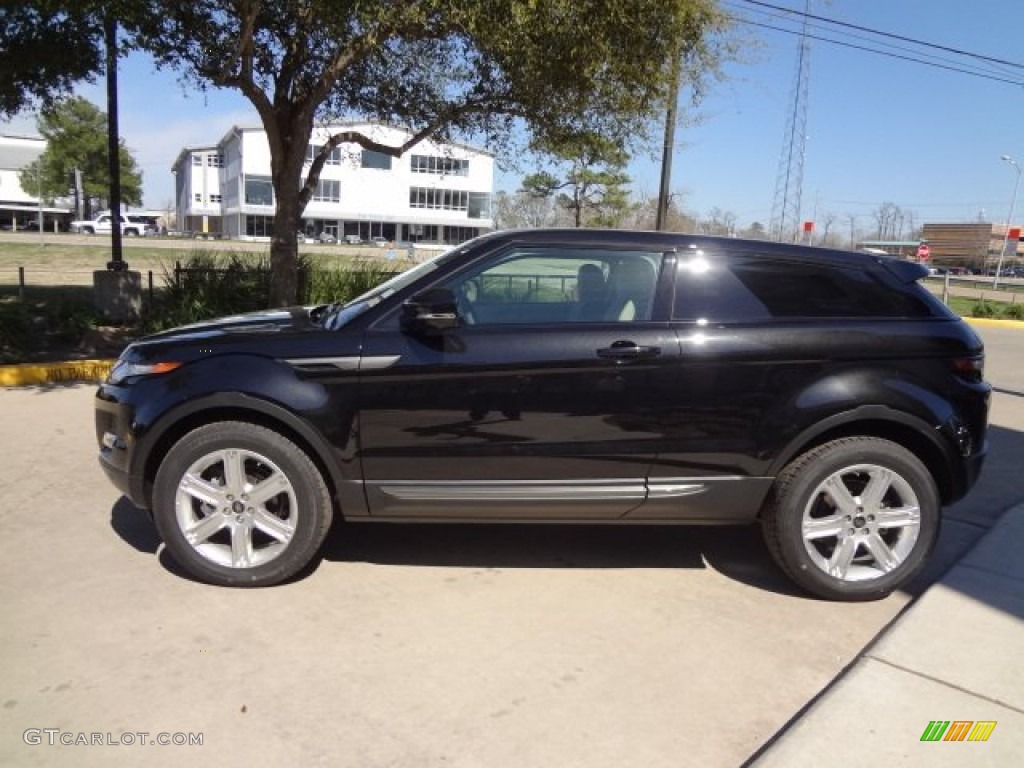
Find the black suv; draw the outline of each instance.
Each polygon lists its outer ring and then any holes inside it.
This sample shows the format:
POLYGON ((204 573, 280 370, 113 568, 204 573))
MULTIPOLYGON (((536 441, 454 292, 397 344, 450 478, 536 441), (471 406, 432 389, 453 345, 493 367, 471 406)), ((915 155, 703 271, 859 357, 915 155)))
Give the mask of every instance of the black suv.
POLYGON ((890 258, 782 244, 650 232, 537 230, 489 234, 415 267, 348 304, 275 310, 211 321, 150 336, 129 346, 96 396, 96 425, 102 466, 117 487, 152 515, 169 552, 191 575, 231 587, 270 585, 292 577, 314 558, 335 516, 350 521, 486 521, 648 524, 760 522, 773 558, 803 588, 830 599, 861 600, 885 596, 917 573, 936 543, 942 506, 962 497, 974 483, 984 459, 990 387, 982 380, 983 346, 974 332, 917 283, 928 269, 890 258))

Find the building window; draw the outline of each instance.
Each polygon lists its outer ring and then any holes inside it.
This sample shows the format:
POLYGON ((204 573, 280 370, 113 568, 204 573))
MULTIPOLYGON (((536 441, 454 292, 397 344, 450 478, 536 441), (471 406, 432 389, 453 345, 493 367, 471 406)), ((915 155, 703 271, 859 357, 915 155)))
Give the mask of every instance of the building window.
POLYGON ((208 167, 223 167, 223 155, 219 154, 209 154, 206 159, 208 167))
POLYGON ((413 208, 421 208, 464 211, 468 209, 469 192, 458 190, 429 188, 423 187, 410 187, 409 205, 413 208))
POLYGON ((201 193, 194 193, 194 202, 198 203, 202 203, 203 202, 203 198, 201 193))
POLYGON ((249 205, 274 206, 272 182, 270 177, 262 176, 245 176, 245 203, 249 205))
MULTIPOLYGON (((335 146, 330 152, 325 162, 326 165, 341 165, 341 149, 335 146)), ((317 154, 323 149, 324 145, 319 145, 311 143, 307 145, 306 156, 306 163, 311 163, 317 154)))
POLYGON ((468 218, 490 218, 490 195, 487 193, 469 192, 468 209, 468 218))
POLYGON ((318 180, 316 189, 313 194, 312 200, 318 202, 340 202, 340 180, 327 180, 321 179, 318 180))
POLYGON ((392 166, 392 157, 379 152, 363 149, 362 154, 361 167, 384 170, 390 170, 392 166))
POLYGON ((477 237, 479 233, 478 229, 473 227, 445 226, 443 229, 443 241, 448 244, 456 245, 477 237))
POLYGON ((246 215, 246 235, 253 237, 273 237, 273 216, 246 215))
POLYGON ((222 195, 218 194, 212 194, 208 197, 211 203, 218 203, 218 204, 222 202, 222 195))
POLYGON ((458 159, 446 157, 422 155, 412 155, 411 160, 411 170, 415 173, 425 173, 454 176, 468 176, 469 164, 468 159, 458 159))
POLYGON ((202 166, 203 162, 202 156, 197 154, 192 154, 192 166, 202 166))

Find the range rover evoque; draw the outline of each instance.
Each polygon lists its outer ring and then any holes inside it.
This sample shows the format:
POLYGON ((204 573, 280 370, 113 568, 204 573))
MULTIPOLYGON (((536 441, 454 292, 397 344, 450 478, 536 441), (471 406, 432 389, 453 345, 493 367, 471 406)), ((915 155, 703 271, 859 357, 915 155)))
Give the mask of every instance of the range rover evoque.
POLYGON ((928 272, 918 264, 871 255, 772 243, 648 232, 534 229, 486 235, 419 265, 346 304, 272 310, 191 325, 144 338, 127 347, 95 397, 101 465, 119 490, 151 514, 169 553, 194 577, 225 586, 266 586, 291 578, 314 559, 334 519, 358 521, 474 521, 645 524, 760 523, 772 557, 793 580, 815 595, 842 600, 877 599, 903 584, 919 570, 936 544, 942 506, 961 498, 974 484, 984 460, 990 387, 983 379, 983 345, 971 329, 916 282, 928 272))

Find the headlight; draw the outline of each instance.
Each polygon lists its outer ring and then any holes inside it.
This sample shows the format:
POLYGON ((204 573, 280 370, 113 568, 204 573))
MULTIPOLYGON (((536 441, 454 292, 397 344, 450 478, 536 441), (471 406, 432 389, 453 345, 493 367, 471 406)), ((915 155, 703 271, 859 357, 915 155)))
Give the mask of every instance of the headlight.
POLYGON ((182 362, 141 363, 119 360, 112 369, 108 378, 109 384, 118 385, 127 378, 146 375, 155 375, 167 373, 176 369, 181 366, 182 362))

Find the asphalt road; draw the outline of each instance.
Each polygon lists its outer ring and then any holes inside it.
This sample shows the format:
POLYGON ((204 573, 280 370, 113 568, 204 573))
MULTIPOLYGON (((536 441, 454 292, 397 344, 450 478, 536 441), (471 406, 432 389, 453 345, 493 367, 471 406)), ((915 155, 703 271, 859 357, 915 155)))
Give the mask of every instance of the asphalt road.
MULTIPOLYGON (((816 601, 796 592, 773 567, 754 529, 353 526, 333 530, 323 562, 301 581, 255 592, 200 585, 182 576, 161 550, 150 522, 111 487, 96 465, 90 386, 0 391, 0 433, 5 455, 0 482, 0 645, 0 766, 309 766, 512 767, 730 766, 740 764, 852 660, 911 598, 903 592, 877 603, 845 605, 816 601), (150 745, 164 734, 202 734, 202 745, 150 745), (92 740, 95 733, 103 744, 60 745, 60 741, 92 740)), ((1006 509, 1024 497, 1019 465, 1024 452, 1024 330, 982 328, 989 350, 988 375, 998 389, 992 407, 994 453, 976 492, 951 509, 936 560, 916 590, 935 577, 1006 509)))

